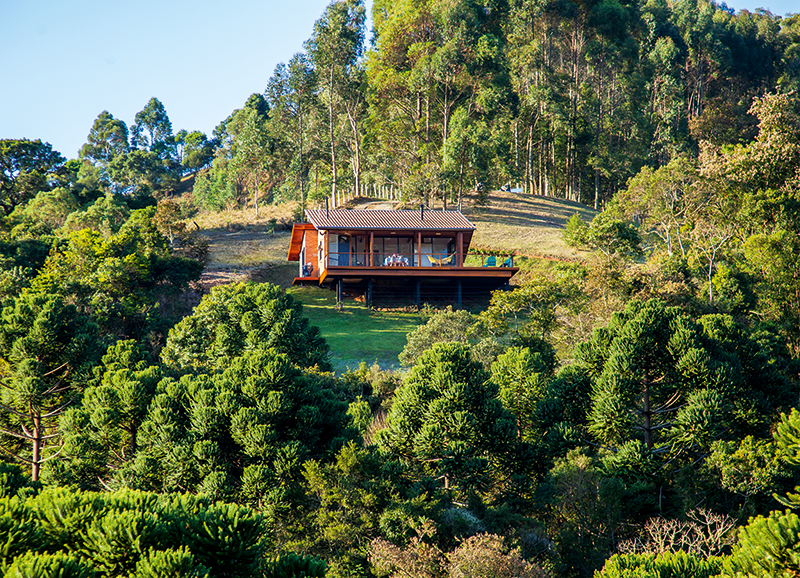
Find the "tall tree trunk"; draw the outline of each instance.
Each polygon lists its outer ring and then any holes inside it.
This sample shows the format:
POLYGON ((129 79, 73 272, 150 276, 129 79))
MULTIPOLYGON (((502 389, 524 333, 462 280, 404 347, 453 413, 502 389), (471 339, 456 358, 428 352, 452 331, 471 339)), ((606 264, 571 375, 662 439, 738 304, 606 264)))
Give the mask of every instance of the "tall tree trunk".
POLYGON ((32 442, 32 480, 35 482, 39 480, 41 464, 41 452, 43 444, 43 436, 41 420, 41 416, 38 411, 34 411, 32 407, 31 410, 33 417, 32 442))
POLYGON ((334 209, 337 205, 338 194, 337 185, 337 176, 336 153, 334 130, 334 101, 333 78, 334 69, 331 65, 329 76, 329 134, 331 149, 331 161, 332 181, 331 194, 333 199, 334 209))
POLYGON ((360 180, 361 167, 360 162, 360 138, 358 130, 358 124, 353 113, 348 108, 348 119, 350 123, 353 134, 353 170, 355 190, 356 196, 360 194, 361 181, 360 180))
POLYGON ((643 431, 644 429, 644 440, 646 447, 650 450, 652 450, 654 445, 652 434, 652 414, 651 407, 649 382, 646 380, 644 384, 643 393, 643 409, 642 413, 644 421, 643 431))

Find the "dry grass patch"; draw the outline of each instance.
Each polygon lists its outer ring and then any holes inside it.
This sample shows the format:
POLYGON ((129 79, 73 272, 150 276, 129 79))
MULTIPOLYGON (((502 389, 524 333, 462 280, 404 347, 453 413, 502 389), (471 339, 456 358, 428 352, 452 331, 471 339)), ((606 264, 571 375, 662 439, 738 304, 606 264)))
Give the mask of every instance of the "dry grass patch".
POLYGON ((477 228, 472 241, 472 246, 476 248, 506 251, 532 256, 548 256, 571 259, 585 259, 590 254, 568 247, 563 241, 562 232, 571 217, 578 211, 589 222, 597 212, 582 204, 555 198, 498 191, 491 191, 487 205, 466 207, 464 213, 477 228))
POLYGON ((253 207, 241 208, 231 208, 218 211, 201 211, 192 219, 202 230, 223 229, 229 229, 233 230, 248 227, 269 227, 272 220, 276 222, 280 228, 291 227, 298 206, 296 202, 287 202, 273 205, 265 205, 259 208, 259 213, 257 218, 253 207))

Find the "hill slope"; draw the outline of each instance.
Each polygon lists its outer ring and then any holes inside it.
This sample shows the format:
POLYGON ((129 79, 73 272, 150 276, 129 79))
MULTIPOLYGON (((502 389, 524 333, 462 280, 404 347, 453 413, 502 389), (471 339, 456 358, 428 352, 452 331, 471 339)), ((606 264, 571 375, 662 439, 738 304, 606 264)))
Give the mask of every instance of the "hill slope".
POLYGON ((588 223, 597 212, 581 204, 561 199, 508 192, 494 191, 490 195, 489 204, 483 207, 468 207, 464 212, 477 229, 473 237, 472 245, 478 248, 502 251, 511 251, 528 256, 541 256, 561 258, 579 258, 585 254, 577 251, 565 245, 562 238, 562 232, 568 220, 578 211, 588 223))
MULTIPOLYGON (((206 290, 215 285, 248 280, 273 283, 288 289, 298 270, 298 264, 286 262, 291 232, 285 229, 270 233, 269 219, 277 219, 286 224, 290 223, 291 207, 264 207, 257 222, 249 211, 232 211, 198 216, 196 220, 210 244, 210 255, 201 281, 206 290)), ((477 229, 472 242, 474 248, 504 252, 514 251, 519 255, 560 259, 575 259, 584 256, 563 244, 561 232, 571 216, 578 210, 589 221, 595 212, 581 205, 560 199, 495 191, 490 194, 488 205, 480 207, 468 207, 463 211, 477 229)), ((291 293, 304 304, 311 322, 319 327, 331 348, 336 372, 357 368, 359 361, 376 362, 383 368, 398 367, 397 356, 405 345, 407 334, 422 320, 416 312, 368 310, 362 302, 346 301, 345 311, 337 311, 333 292, 309 288, 291 288, 291 293)), ((357 199, 350 206, 388 209, 394 205, 385 201, 357 199)))

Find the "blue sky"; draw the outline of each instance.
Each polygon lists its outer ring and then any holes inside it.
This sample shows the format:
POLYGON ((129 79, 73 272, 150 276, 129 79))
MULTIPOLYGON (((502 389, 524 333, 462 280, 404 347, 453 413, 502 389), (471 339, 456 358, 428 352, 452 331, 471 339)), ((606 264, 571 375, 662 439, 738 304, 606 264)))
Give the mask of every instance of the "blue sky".
MULTIPOLYGON (((139 0, 135 2, 115 0, 0 0, 0 72, 0 138, 25 138, 46 140, 67 158, 75 158, 98 114, 105 110, 129 124, 153 95, 163 102, 175 130, 201 130, 210 135, 216 125, 255 92, 263 92, 275 66, 300 51, 329 0, 139 0)), ((766 6, 779 15, 798 11, 797 0, 730 0, 727 4, 737 10, 766 6)))

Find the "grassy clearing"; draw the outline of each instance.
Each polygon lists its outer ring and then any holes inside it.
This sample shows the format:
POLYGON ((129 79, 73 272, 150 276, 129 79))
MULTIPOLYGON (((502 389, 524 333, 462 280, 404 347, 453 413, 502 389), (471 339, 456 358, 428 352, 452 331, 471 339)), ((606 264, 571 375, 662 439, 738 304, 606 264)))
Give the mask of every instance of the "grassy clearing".
POLYGON ((241 208, 230 208, 219 211, 200 211, 191 219, 203 230, 211 230, 218 229, 237 230, 248 228, 268 227, 273 219, 278 224, 279 228, 291 228, 297 208, 297 202, 288 202, 272 205, 260 206, 258 218, 255 214, 255 210, 251 207, 241 208))
POLYGON ((597 212, 582 204, 555 198, 498 191, 491 191, 487 205, 480 207, 475 206, 466 208, 463 212, 477 228, 472 241, 473 248, 486 249, 496 251, 513 251, 519 254, 531 256, 540 256, 579 260, 587 258, 589 254, 569 247, 563 242, 562 233, 568 220, 577 212, 581 213, 585 220, 590 221, 597 212))
POLYGON ((419 314, 400 311, 370 311, 362 302, 347 300, 342 311, 337 311, 334 291, 310 287, 296 287, 287 291, 304 305, 304 313, 309 319, 311 324, 319 327, 323 337, 327 340, 333 354, 334 366, 337 372, 354 369, 363 361, 369 364, 376 363, 385 369, 400 367, 397 357, 406 344, 406 337, 421 321, 419 314))
MULTIPOLYGON (((253 209, 227 210, 215 213, 201 212, 192 218, 210 243, 209 259, 203 279, 205 287, 241 281, 271 282, 285 288, 304 305, 304 310, 313 325, 318 326, 331 347, 335 369, 339 372, 355 368, 363 361, 371 364, 376 361, 384 369, 399 367, 398 355, 406 344, 406 335, 421 322, 419 314, 398 310, 369 311, 362 302, 346 299, 343 311, 336 311, 335 292, 316 288, 291 288, 292 279, 298 274, 298 264, 287 261, 291 225, 296 203, 263 206, 256 220, 253 209)), ((594 216, 594 211, 576 203, 558 199, 493 191, 485 207, 472 207, 469 198, 464 212, 477 228, 471 245, 475 248, 503 253, 513 251, 522 256, 562 259, 583 259, 587 255, 567 247, 563 242, 561 232, 571 216, 578 210, 588 220, 594 216)), ((514 263, 523 266, 518 278, 536 274, 540 267, 545 269, 552 264, 542 259, 519 257, 514 263)), ((393 204, 384 201, 364 200, 356 204, 371 204, 373 208, 389 209, 393 204)), ((470 257, 468 264, 481 265, 482 257, 470 257)))

